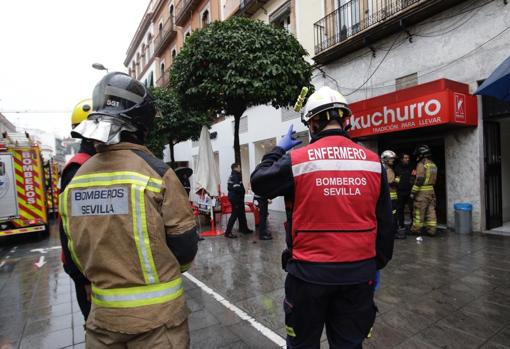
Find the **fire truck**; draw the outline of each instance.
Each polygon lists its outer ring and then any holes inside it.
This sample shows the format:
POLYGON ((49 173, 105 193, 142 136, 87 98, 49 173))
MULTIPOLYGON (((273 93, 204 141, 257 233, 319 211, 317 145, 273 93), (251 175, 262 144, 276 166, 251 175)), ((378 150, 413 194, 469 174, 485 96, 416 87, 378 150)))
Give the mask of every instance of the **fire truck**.
POLYGON ((46 189, 46 181, 40 147, 27 133, 4 133, 0 139, 0 237, 5 236, 32 233, 37 233, 41 236, 49 233, 48 210, 48 203, 46 189))
POLYGON ((59 198, 59 173, 60 171, 58 163, 52 159, 50 159, 44 162, 44 168, 45 182, 47 202, 47 211, 53 215, 53 218, 56 218, 58 212, 59 198))

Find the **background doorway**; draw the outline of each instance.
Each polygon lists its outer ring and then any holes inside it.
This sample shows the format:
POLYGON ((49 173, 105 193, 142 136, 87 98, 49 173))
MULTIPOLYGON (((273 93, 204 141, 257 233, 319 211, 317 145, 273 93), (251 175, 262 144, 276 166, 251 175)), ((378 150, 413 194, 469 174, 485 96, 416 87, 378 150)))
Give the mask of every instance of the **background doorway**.
POLYGON ((384 138, 380 139, 378 148, 380 153, 388 149, 393 151, 400 157, 403 152, 411 155, 411 163, 414 169, 416 165, 415 159, 412 155, 416 147, 422 144, 426 144, 431 148, 432 154, 432 159, 438 168, 438 175, 437 182, 435 186, 436 200, 437 200, 436 209, 438 224, 446 225, 447 221, 446 181, 445 160, 445 152, 444 139, 440 138, 435 138, 419 137, 408 135, 402 135, 392 134, 390 138, 386 136, 384 138))

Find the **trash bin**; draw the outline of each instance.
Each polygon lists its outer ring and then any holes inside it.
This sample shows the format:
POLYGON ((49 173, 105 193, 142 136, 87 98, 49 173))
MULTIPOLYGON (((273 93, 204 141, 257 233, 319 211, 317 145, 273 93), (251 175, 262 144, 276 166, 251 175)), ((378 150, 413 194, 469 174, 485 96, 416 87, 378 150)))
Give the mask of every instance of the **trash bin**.
POLYGON ((473 206, 469 203, 454 203, 455 215, 455 232, 462 234, 468 234, 472 232, 472 210, 473 206))

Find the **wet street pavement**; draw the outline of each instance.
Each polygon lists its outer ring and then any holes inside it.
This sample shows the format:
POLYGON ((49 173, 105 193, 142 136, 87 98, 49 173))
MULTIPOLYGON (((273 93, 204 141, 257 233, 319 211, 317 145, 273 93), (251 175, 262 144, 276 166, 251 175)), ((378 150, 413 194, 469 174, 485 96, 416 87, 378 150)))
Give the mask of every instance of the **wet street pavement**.
MULTIPOLYGON (((394 258, 382 273, 382 284, 376 295, 379 313, 370 339, 365 342, 364 348, 388 349, 393 348, 406 349, 459 348, 510 349, 510 238, 475 234, 466 236, 449 232, 434 238, 424 237, 420 242, 414 237, 396 242, 394 258)), ((190 320, 192 348, 278 348, 284 344, 285 331, 282 304, 284 295, 283 286, 285 274, 280 265, 280 253, 284 246, 283 225, 283 214, 271 212, 269 227, 275 239, 271 241, 259 241, 248 235, 232 240, 221 237, 207 238, 201 242, 198 257, 185 279, 185 291, 191 313, 190 320)), ((83 319, 76 302, 72 284, 60 265, 60 253, 56 231, 52 231, 49 238, 41 240, 29 237, 0 240, 0 348, 84 348, 83 319)), ((322 347, 329 347, 324 336, 322 347)))

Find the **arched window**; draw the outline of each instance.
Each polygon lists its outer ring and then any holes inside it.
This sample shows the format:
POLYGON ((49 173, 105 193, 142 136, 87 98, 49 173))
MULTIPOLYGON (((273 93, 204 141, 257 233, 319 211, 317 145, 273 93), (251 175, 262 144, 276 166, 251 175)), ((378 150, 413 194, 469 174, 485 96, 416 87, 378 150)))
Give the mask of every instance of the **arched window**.
POLYGON ((172 49, 171 54, 172 60, 172 64, 175 60, 175 58, 177 54, 176 49, 172 49))
POLYGON ((201 24, 202 28, 203 28, 207 27, 210 22, 209 14, 209 10, 205 10, 202 14, 201 19, 201 24))
POLYGON ((161 62, 160 67, 160 76, 162 76, 163 77, 165 73, 165 63, 163 62, 161 62))
POLYGON ((159 27, 159 32, 162 32, 163 28, 163 23, 161 22, 160 21, 159 25, 158 29, 159 27))
POLYGON ((142 70, 145 65, 146 61, 146 46, 144 42, 142 45, 141 51, 142 50, 141 54, 141 58, 142 70))
POLYGON ((169 14, 172 21, 173 21, 174 17, 174 6, 175 5, 171 4, 169 10, 169 14))

